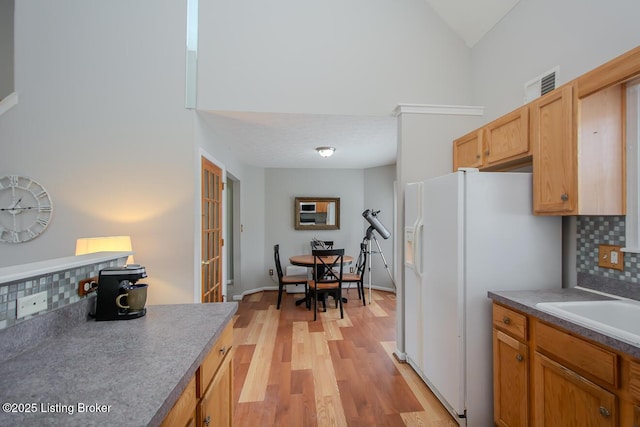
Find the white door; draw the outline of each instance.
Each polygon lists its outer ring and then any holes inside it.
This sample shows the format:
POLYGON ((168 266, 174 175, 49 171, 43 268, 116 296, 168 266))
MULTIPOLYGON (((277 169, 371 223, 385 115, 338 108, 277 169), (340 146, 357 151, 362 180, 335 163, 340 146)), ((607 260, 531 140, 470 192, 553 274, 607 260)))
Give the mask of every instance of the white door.
POLYGON ((458 172, 427 180, 424 185, 424 203, 423 210, 424 232, 424 270, 422 290, 423 330, 423 353, 424 375, 434 392, 447 407, 458 414, 463 414, 465 409, 464 372, 464 232, 464 172, 458 172))

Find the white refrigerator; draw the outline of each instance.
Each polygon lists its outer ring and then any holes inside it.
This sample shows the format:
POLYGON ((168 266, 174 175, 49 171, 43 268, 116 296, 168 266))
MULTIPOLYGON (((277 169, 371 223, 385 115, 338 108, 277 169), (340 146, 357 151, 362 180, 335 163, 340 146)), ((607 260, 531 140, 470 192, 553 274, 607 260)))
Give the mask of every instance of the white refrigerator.
POLYGON ((421 182, 408 184, 405 189, 404 271, 405 283, 405 349, 407 361, 418 373, 461 426, 482 427, 493 425, 492 342, 492 314, 487 292, 491 290, 527 290, 561 288, 561 219, 557 217, 534 216, 532 206, 532 178, 530 173, 480 172, 475 169, 467 169, 421 182))

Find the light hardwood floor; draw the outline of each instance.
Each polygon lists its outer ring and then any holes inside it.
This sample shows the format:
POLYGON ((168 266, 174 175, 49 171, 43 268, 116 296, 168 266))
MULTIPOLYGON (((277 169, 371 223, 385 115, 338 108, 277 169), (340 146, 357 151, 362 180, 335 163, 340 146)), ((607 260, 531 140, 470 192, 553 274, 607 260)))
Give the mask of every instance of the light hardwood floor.
POLYGON ((280 311, 276 309, 277 292, 260 292, 246 297, 240 302, 234 325, 234 426, 458 426, 408 364, 399 363, 392 354, 395 347, 395 294, 374 291, 372 303, 364 307, 355 289, 350 289, 343 320, 330 297, 326 313, 319 312, 317 321, 313 322, 313 313, 303 305, 297 307, 294 302, 300 295, 284 294, 280 311))

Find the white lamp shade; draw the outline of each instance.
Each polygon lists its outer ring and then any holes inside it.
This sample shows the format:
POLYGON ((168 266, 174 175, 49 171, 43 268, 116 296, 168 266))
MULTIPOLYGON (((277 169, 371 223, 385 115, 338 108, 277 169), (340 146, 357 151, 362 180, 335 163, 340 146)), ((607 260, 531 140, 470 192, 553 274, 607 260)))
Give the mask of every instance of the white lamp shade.
MULTIPOLYGON (((131 236, 110 236, 109 237, 77 238, 75 255, 79 255, 100 252, 132 252, 131 236)), ((127 264, 133 264, 133 256, 129 256, 127 260, 127 264)))

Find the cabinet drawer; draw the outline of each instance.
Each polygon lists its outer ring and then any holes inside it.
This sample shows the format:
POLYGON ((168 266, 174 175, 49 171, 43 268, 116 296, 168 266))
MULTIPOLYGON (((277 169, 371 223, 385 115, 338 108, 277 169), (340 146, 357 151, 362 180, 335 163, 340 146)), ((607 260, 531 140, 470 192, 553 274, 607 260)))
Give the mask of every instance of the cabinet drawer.
POLYGON ((640 402, 640 362, 631 361, 629 367, 629 391, 633 398, 640 402))
POLYGON ((231 349, 233 338, 233 327, 232 322, 230 322, 214 345, 211 350, 202 363, 199 370, 199 378, 198 397, 201 397, 215 374, 224 358, 231 349))
POLYGON ((493 307, 493 326, 503 331, 514 337, 523 341, 527 341, 527 319, 525 315, 516 312, 500 305, 494 304, 493 307))
POLYGON ((619 382, 618 377, 618 356, 612 352, 540 322, 537 322, 535 330, 535 338, 538 348, 543 350, 565 365, 589 378, 601 381, 617 388, 619 382))
POLYGON ((164 420, 160 427, 185 426, 190 426, 194 421, 197 402, 196 393, 196 377, 194 376, 189 383, 186 388, 164 420))

